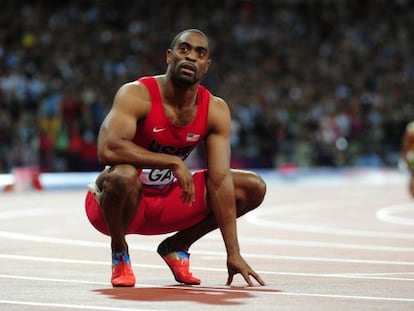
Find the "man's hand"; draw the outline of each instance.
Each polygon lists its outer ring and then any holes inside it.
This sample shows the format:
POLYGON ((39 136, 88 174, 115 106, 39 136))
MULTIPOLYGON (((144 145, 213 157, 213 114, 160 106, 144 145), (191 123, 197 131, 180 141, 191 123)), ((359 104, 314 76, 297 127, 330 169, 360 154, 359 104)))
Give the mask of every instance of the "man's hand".
POLYGON ((254 285, 250 277, 251 275, 260 285, 264 286, 266 284, 265 283, 261 278, 248 264, 240 255, 239 256, 230 258, 231 257, 228 257, 227 262, 228 273, 228 277, 226 285, 231 285, 234 275, 240 273, 243 277, 249 286, 254 286, 254 285))
POLYGON ((177 179, 180 186, 182 190, 181 199, 182 197, 183 202, 191 206, 195 199, 195 188, 193 178, 191 173, 187 166, 186 166, 184 162, 180 162, 180 164, 178 165, 172 170, 173 174, 177 179))

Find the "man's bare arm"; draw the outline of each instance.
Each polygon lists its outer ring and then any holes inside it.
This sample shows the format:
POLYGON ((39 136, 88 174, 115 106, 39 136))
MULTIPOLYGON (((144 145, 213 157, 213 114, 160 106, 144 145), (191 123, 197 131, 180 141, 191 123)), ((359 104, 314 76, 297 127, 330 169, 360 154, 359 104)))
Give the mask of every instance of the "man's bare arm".
POLYGON ((234 190, 234 185, 230 168, 230 158, 231 154, 230 145, 230 129, 231 123, 229 110, 225 102, 220 99, 216 98, 210 107, 209 125, 211 126, 210 132, 206 141, 207 158, 208 172, 207 187, 209 203, 214 213, 223 238, 227 253, 227 259, 228 275, 227 285, 231 284, 235 274, 240 273, 249 285, 254 286, 249 276, 253 276, 261 285, 265 284, 258 274, 249 266, 241 256, 237 234, 237 227, 236 222, 237 214, 234 190))
POLYGON ((100 162, 105 165, 130 164, 138 168, 149 168, 170 169, 178 181, 183 191, 183 201, 190 204, 194 199, 195 195, 195 191, 191 173, 186 165, 179 157, 162 153, 155 153, 139 146, 132 142, 136 132, 138 120, 145 118, 149 111, 151 106, 151 101, 148 92, 144 86, 137 82, 132 82, 121 87, 116 94, 112 108, 102 124, 98 138, 98 158, 100 162))

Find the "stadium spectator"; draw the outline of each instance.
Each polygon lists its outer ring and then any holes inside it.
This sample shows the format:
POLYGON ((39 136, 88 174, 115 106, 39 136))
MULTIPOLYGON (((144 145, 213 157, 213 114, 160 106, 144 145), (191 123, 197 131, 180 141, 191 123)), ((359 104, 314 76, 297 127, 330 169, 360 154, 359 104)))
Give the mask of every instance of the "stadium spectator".
MULTIPOLYGON (((256 1, 230 0, 195 2, 182 7, 179 0, 163 1, 159 0, 130 2, 122 1, 4 1, 0 15, 0 112, 3 121, 0 126, 0 173, 9 172, 18 160, 11 155, 31 151, 44 170, 55 171, 69 169, 80 170, 95 169, 89 158, 84 164, 73 163, 73 154, 59 150, 44 153, 51 158, 43 159, 44 154, 34 142, 28 150, 20 134, 26 130, 27 113, 34 124, 33 142, 43 137, 42 120, 45 116, 62 118, 58 132, 76 126, 82 140, 89 137, 88 133, 96 134, 103 117, 111 102, 113 91, 134 77, 160 72, 159 58, 164 54, 163 48, 171 35, 185 28, 199 27, 210 35, 217 51, 211 71, 205 85, 232 105, 235 127, 232 138, 234 163, 238 166, 264 167, 278 167, 288 163, 300 166, 396 165, 400 154, 400 139, 407 123, 414 118, 414 45, 414 2, 401 0, 397 1, 291 1, 261 0, 256 1), (329 116, 331 125, 336 128, 335 140, 328 146, 320 141, 329 116)), ((56 133, 49 133, 49 139, 56 139, 56 133)))

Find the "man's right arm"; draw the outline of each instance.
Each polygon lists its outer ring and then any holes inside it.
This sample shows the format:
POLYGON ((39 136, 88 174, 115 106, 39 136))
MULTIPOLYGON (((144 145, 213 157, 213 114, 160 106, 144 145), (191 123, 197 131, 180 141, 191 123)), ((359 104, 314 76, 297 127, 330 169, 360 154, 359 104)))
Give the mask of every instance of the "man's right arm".
POLYGON ((147 90, 141 83, 136 82, 132 82, 124 85, 120 88, 115 96, 112 108, 104 120, 101 126, 98 138, 98 158, 101 163, 105 165, 129 164, 140 167, 175 168, 181 160, 176 157, 165 154, 152 152, 141 147, 132 142, 137 129, 137 122, 148 114, 151 106, 150 97, 147 90))
POLYGON ((146 88, 143 84, 136 82, 132 82, 124 85, 120 88, 115 96, 112 108, 104 120, 99 132, 98 141, 98 158, 101 164, 107 165, 130 164, 138 168, 147 168, 170 169, 178 181, 183 192, 182 198, 185 203, 190 203, 194 200, 195 192, 192 176, 190 171, 184 162, 178 156, 161 153, 152 152, 135 144, 132 141, 136 133, 138 121, 144 119, 149 112, 151 107, 151 101, 150 96, 146 88))

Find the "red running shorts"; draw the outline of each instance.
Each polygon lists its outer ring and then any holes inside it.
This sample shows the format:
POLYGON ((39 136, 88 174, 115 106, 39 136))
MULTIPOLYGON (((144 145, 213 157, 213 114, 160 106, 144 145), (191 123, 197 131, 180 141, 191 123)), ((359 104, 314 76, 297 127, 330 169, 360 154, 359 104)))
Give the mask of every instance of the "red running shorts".
MULTIPOLYGON (((193 178, 195 186, 195 201, 191 206, 184 204, 180 198, 182 191, 176 179, 167 191, 158 192, 157 195, 152 194, 146 194, 145 187, 142 194, 141 199, 138 205, 136 214, 130 222, 128 226, 126 234, 158 235, 181 230, 196 224, 203 220, 207 214, 205 195, 205 176, 206 170, 201 170, 193 173, 193 178)), ((109 234, 103 214, 93 193, 89 190, 86 195, 85 202, 86 215, 91 223, 97 230, 106 235, 110 235, 109 234)))

